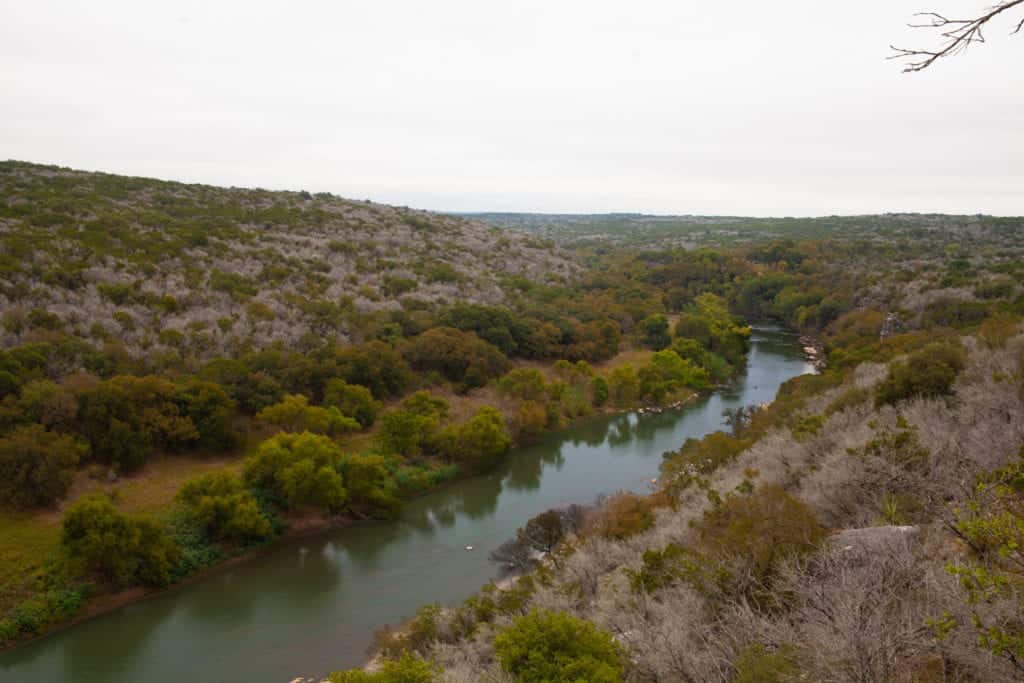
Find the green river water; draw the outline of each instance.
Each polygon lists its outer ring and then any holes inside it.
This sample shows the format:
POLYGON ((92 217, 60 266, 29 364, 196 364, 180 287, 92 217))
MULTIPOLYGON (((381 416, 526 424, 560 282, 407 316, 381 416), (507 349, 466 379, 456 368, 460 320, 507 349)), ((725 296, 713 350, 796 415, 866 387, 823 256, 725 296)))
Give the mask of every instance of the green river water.
POLYGON ((464 480, 405 504, 400 520, 360 525, 278 544, 244 563, 218 569, 202 579, 82 623, 0 655, 0 681, 23 683, 99 683, 284 682, 362 664, 374 630, 412 615, 418 607, 428 602, 457 603, 500 574, 486 556, 533 516, 556 505, 591 502, 599 494, 625 490, 647 492, 665 451, 677 449, 687 437, 698 437, 722 427, 724 408, 771 401, 782 381, 813 370, 802 353, 796 335, 773 328, 757 328, 745 374, 732 385, 681 409, 655 414, 627 414, 598 418, 550 435, 540 445, 514 451, 500 469, 487 476, 464 480))

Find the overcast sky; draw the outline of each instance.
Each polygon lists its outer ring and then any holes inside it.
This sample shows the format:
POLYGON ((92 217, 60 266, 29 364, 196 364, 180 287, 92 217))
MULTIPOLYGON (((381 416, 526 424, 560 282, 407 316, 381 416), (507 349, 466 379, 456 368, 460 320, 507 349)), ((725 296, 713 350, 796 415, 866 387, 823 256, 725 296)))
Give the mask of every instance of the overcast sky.
POLYGON ((905 74, 887 57, 889 44, 934 46, 936 36, 903 28, 915 10, 932 9, 967 15, 995 0, 819 0, 643 1, 340 0, 272 2, 205 0, 200 2, 0 0, 0 157, 193 182, 318 191, 428 209, 772 215, 812 215, 901 211, 1024 214, 1024 36, 1009 37, 1009 21, 990 27, 988 42, 919 74, 905 74))

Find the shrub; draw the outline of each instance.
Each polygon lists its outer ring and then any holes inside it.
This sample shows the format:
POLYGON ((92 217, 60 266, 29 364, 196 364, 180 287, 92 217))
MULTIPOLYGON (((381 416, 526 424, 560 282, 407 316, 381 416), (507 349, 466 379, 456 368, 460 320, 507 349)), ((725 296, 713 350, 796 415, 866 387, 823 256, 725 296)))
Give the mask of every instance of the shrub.
POLYGON ((623 365, 612 369, 608 377, 609 397, 613 405, 620 408, 630 407, 635 404, 640 395, 640 382, 635 368, 630 365, 623 365))
POLYGON ((537 442, 543 434, 547 426, 548 420, 548 414, 544 406, 536 401, 523 401, 518 405, 513 420, 513 425, 516 441, 521 444, 528 444, 537 442))
POLYGON ((172 572, 180 557, 180 550, 161 525, 151 519, 130 517, 116 510, 109 499, 101 496, 88 496, 78 500, 63 517, 61 541, 70 558, 84 569, 116 587, 122 587, 138 583, 157 586, 165 585, 171 580, 172 572))
POLYGON ((381 425, 378 437, 381 448, 386 452, 413 457, 420 455, 423 451, 424 445, 437 430, 439 425, 439 421, 436 415, 421 415, 409 410, 394 410, 385 414, 381 420, 381 425))
POLYGON ((735 662, 736 676, 733 683, 783 683, 794 680, 800 673, 795 661, 794 647, 784 645, 770 650, 762 645, 756 644, 747 647, 740 654, 735 662))
POLYGON ((966 356, 961 346, 945 343, 932 343, 910 354, 905 361, 891 363, 886 379, 878 385, 876 392, 876 406, 895 403, 901 400, 917 396, 926 397, 936 397, 950 394, 955 380, 966 364, 966 356))
POLYGON ((738 438, 718 430, 700 439, 688 438, 678 451, 665 453, 661 468, 661 486, 670 495, 677 496, 694 484, 701 486, 706 485, 708 476, 720 467, 736 458, 751 443, 747 440, 738 438))
POLYGON ((384 457, 379 455, 346 455, 341 461, 340 467, 348 492, 349 505, 373 513, 379 513, 389 517, 397 514, 400 504, 397 495, 397 486, 384 457))
POLYGON ((588 525, 590 529, 608 538, 617 539, 622 539, 647 530, 654 524, 654 504, 651 499, 642 497, 632 493, 626 492, 618 494, 607 499, 599 511, 593 516, 588 525))
POLYGON ((338 375, 348 383, 367 387, 377 399, 400 395, 409 385, 412 379, 409 367, 404 358, 392 347, 384 342, 376 340, 357 345, 341 347, 334 352, 334 359, 338 369, 338 375))
POLYGON ((449 405, 446 400, 433 394, 429 391, 421 390, 414 393, 404 399, 401 403, 402 408, 414 414, 426 417, 431 417, 441 420, 447 418, 449 410, 449 405))
POLYGON ((255 416, 258 420, 271 424, 284 431, 293 432, 311 432, 317 434, 338 435, 360 430, 360 423, 354 419, 343 415, 337 407, 325 408, 308 405, 308 400, 304 395, 286 395, 279 403, 266 407, 255 416))
POLYGON ((640 324, 640 329, 643 345, 656 351, 663 350, 671 344, 672 340, 669 330, 669 324, 667 319, 664 315, 656 314, 652 314, 644 319, 640 324))
POLYGON ((457 427, 450 428, 442 436, 441 452, 451 459, 467 466, 471 471, 482 472, 492 468, 509 452, 511 440, 506 429, 503 415, 494 407, 484 406, 467 422, 457 427))
POLYGON ((417 281, 412 279, 388 275, 383 278, 383 283, 381 290, 388 298, 395 298, 414 290, 418 287, 417 281))
POLYGON ((407 652, 397 659, 384 659, 380 664, 379 670, 370 672, 359 669, 331 673, 328 678, 329 683, 433 683, 438 680, 440 668, 436 665, 407 652))
MULTIPOLYGON (((969 609, 977 646, 989 654, 1009 660, 1019 672, 1024 654, 1024 625, 1019 617, 1024 611, 1024 575, 1020 572, 1024 564, 1024 448, 1020 448, 1019 459, 1002 468, 981 474, 977 479, 974 491, 964 506, 955 510, 954 530, 971 547, 973 558, 966 564, 951 564, 946 569, 959 579, 963 601, 969 609)), ((940 638, 961 626, 948 612, 944 618, 932 624, 940 638)))
POLYGON ((198 433, 198 446, 217 450, 227 450, 238 444, 238 436, 232 426, 236 404, 222 387, 215 383, 192 379, 176 390, 174 400, 179 408, 180 413, 191 421, 198 433))
POLYGON ((216 472, 199 477, 186 483, 176 497, 190 509, 208 537, 215 540, 226 540, 243 543, 260 541, 272 535, 271 524, 261 511, 255 497, 246 490, 238 477, 224 472, 216 472))
POLYGON ((978 329, 978 339, 987 347, 991 349, 995 349, 1004 348, 1009 340, 1018 334, 1020 328, 1019 321, 1013 318, 1007 317, 998 317, 985 320, 978 329))
POLYGON ((710 556, 723 559, 738 559, 751 568, 755 575, 763 579, 768 577, 778 561, 785 558, 810 552, 815 549, 824 537, 824 530, 816 520, 812 511, 804 503, 790 495, 779 485, 765 485, 749 496, 732 496, 707 513, 695 526, 701 547, 710 556))
POLYGON ((677 397, 687 388, 700 390, 708 388, 710 384, 707 371, 681 358, 672 350, 657 351, 639 373, 640 395, 660 404, 677 397))
POLYGON ((246 461, 243 472, 243 479, 250 486, 265 493, 287 508, 310 507, 326 512, 338 512, 348 496, 339 472, 342 457, 339 448, 329 438, 305 432, 300 434, 281 433, 263 442, 255 454, 246 461))
POLYGON ((499 349, 484 341, 471 332, 464 332, 454 328, 440 327, 431 329, 407 343, 403 353, 413 367, 422 371, 436 371, 449 380, 470 388, 482 386, 491 379, 499 376, 508 370, 509 361, 499 349))
POLYGON ((536 401, 542 399, 545 394, 545 380, 543 374, 538 370, 531 368, 517 368, 510 371, 498 380, 498 389, 503 395, 510 396, 525 401, 536 401))
POLYGON ((16 429, 6 437, 0 439, 0 502, 9 503, 19 507, 47 506, 63 497, 71 484, 77 464, 87 451, 87 447, 69 436, 47 431, 42 425, 33 424, 16 429))
POLYGON ((867 403, 871 398, 872 394, 870 389, 865 387, 852 387, 841 394, 826 407, 824 414, 827 417, 839 412, 867 403))
POLYGON ((324 393, 324 405, 337 408, 343 415, 354 419, 364 428, 372 426, 382 407, 381 403, 375 400, 371 391, 363 386, 348 383, 340 379, 331 379, 326 385, 324 393))
POLYGON ((497 635, 494 642, 496 655, 503 669, 523 683, 621 683, 624 675, 623 656, 620 648, 609 633, 601 630, 591 623, 564 613, 534 610, 528 614, 515 619, 512 624, 497 635))

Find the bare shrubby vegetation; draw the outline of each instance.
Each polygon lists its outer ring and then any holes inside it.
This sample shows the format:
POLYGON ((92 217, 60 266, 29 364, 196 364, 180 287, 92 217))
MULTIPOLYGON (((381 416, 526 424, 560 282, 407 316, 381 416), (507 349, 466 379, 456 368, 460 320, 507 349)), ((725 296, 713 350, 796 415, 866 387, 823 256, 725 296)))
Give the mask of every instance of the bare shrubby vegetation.
MULTIPOLYGON (((473 220, 345 199, 328 194, 216 188, 5 162, 0 169, 0 238, 5 246, 0 254, 0 309, 46 310, 55 316, 54 324, 85 338, 116 338, 133 355, 187 346, 201 356, 229 355, 240 346, 262 348, 277 342, 294 345, 308 335, 360 342, 367 333, 366 321, 377 312, 458 302, 498 304, 508 301, 507 278, 553 284, 571 281, 580 269, 566 253, 551 242, 496 229, 473 220)), ((33 326, 5 325, 0 334, 3 347, 24 343, 33 326)))
MULTIPOLYGON (((977 476, 1013 461, 1024 442, 1024 406, 1020 389, 1022 336, 1018 336, 999 350, 966 340, 967 362, 949 397, 911 399, 876 409, 871 401, 853 401, 820 420, 810 419, 851 390, 870 390, 885 377, 885 367, 874 363, 850 374, 846 382, 811 396, 788 419, 789 428, 772 427, 734 459, 724 460, 703 485, 686 488, 667 505, 655 509, 650 526, 619 538, 593 530, 568 536, 532 578, 532 588, 521 606, 561 611, 589 620, 612 634, 628 653, 628 681, 773 681, 806 680, 834 682, 1018 681, 1013 659, 981 646, 970 625, 976 617, 987 623, 1013 623, 1020 605, 1012 597, 970 602, 947 566, 965 566, 972 562, 953 511, 970 499, 977 476), (830 534, 792 554, 759 556, 753 545, 763 532, 742 536, 760 516, 754 501, 774 488, 798 501, 830 534), (754 519, 736 527, 728 515, 750 513, 754 519)), ((512 617, 499 611, 458 638, 425 650, 446 668, 445 681, 506 680, 495 660, 491 643, 512 617)), ((785 507, 776 507, 767 528, 778 534, 785 507)), ((782 548, 785 541, 774 539, 770 549, 782 548)), ((465 608, 444 611, 448 619, 465 608)))

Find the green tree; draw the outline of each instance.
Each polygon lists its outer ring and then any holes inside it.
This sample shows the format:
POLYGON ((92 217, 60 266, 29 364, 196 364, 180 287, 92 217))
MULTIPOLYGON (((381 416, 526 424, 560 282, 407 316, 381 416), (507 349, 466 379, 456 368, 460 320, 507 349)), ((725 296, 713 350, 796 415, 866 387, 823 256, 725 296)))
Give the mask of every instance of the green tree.
POLYGON ((117 588, 139 583, 161 586, 170 582, 173 570, 180 557, 180 550, 161 525, 151 519, 130 517, 118 511, 107 497, 88 496, 78 500, 63 517, 61 541, 70 558, 85 571, 94 574, 117 588))
POLYGON ((341 462, 341 470, 348 492, 350 506, 361 508, 372 513, 382 513, 386 516, 394 516, 398 511, 400 504, 397 494, 397 485, 384 457, 379 455, 368 455, 352 454, 344 457, 341 462))
POLYGON ((340 471, 342 456, 340 450, 335 443, 325 436, 305 432, 300 434, 280 433, 262 443, 255 454, 247 460, 243 470, 243 480, 251 487, 264 492, 288 508, 304 506, 316 508, 326 512, 337 512, 348 497, 340 471))
POLYGON ((63 497, 70 486, 79 460, 87 453, 87 447, 70 436, 48 431, 41 425, 35 424, 17 428, 4 438, 0 438, 0 501, 20 507, 46 506, 63 497))
POLYGON ((641 336, 643 345, 656 351, 659 351, 669 346, 672 340, 669 330, 669 324, 667 319, 664 315, 656 314, 649 315, 641 322, 640 327, 641 336))
POLYGON ((337 367, 338 375, 348 383, 367 387, 377 399, 400 395, 410 384, 412 377, 408 364, 395 348, 384 342, 375 340, 361 344, 341 347, 336 350, 333 357, 337 367))
POLYGON ((660 404, 679 396, 684 389, 702 390, 710 386, 709 379, 706 371, 681 358, 673 350, 668 349, 654 353, 650 360, 639 372, 640 394, 660 404))
POLYGON ((337 408, 343 415, 355 419, 364 429, 373 425, 382 407, 381 403, 375 400, 372 393, 368 388, 358 385, 348 383, 341 379, 333 379, 327 382, 324 393, 324 405, 337 408))
POLYGON ((545 379, 543 374, 535 368, 517 368, 510 371, 498 380, 498 390, 504 395, 527 401, 535 401, 541 399, 545 392, 545 379))
POLYGON ((238 444, 238 436, 231 424, 235 414, 236 403, 222 387, 212 382, 193 379, 178 388, 175 397, 180 413, 190 420, 198 432, 198 446, 216 450, 227 450, 238 444))
POLYGON ((433 415, 421 415, 408 410, 394 410, 384 414, 381 420, 381 425, 378 437, 381 448, 386 452, 413 457, 420 455, 423 451, 425 442, 437 431, 439 424, 438 418, 433 415))
POLYGON ((622 365, 612 369, 608 376, 609 394, 612 404, 620 408, 629 407, 636 403, 640 395, 640 382, 636 369, 631 365, 622 365))
POLYGON ((310 406, 306 397, 299 394, 285 396, 279 403, 266 407, 255 416, 258 420, 275 426, 282 431, 293 432, 311 432, 317 434, 338 435, 360 430, 360 423, 354 419, 343 415, 337 407, 326 408, 315 406, 310 406))
POLYGON ((509 369, 508 359, 499 349, 484 341, 471 332, 464 332, 454 328, 440 327, 431 329, 407 343, 403 351, 410 364, 420 371, 437 372, 447 379, 465 388, 481 387, 491 379, 500 376, 509 369))
POLYGON ((404 399, 401 404, 402 408, 407 411, 420 416, 433 418, 440 420, 447 418, 450 406, 446 400, 440 397, 434 395, 428 391, 422 390, 414 393, 404 399))
POLYGON ((910 354, 905 361, 898 361, 891 364, 886 379, 877 386, 876 393, 876 405, 880 406, 917 396, 929 398, 951 394, 954 380, 967 364, 964 350, 957 344, 941 343, 932 343, 910 354))
POLYGON ((214 472, 191 480, 185 484, 176 497, 189 508, 209 539, 247 543, 263 540, 272 534, 272 526, 260 509, 255 497, 247 490, 237 476, 224 472, 214 472))
POLYGON ((484 406, 468 421, 454 429, 448 436, 444 449, 447 456, 474 471, 479 472, 485 471, 495 466, 510 451, 511 439, 507 431, 502 413, 492 406, 484 406))
POLYGON ((561 612, 534 610, 520 617, 495 637, 495 651, 503 669, 523 683, 621 683, 624 675, 623 656, 620 648, 610 634, 599 629, 591 623, 561 612))
POLYGON ((593 378, 591 386, 592 387, 593 403, 595 407, 600 407, 607 403, 609 396, 609 383, 605 378, 598 376, 593 378))

